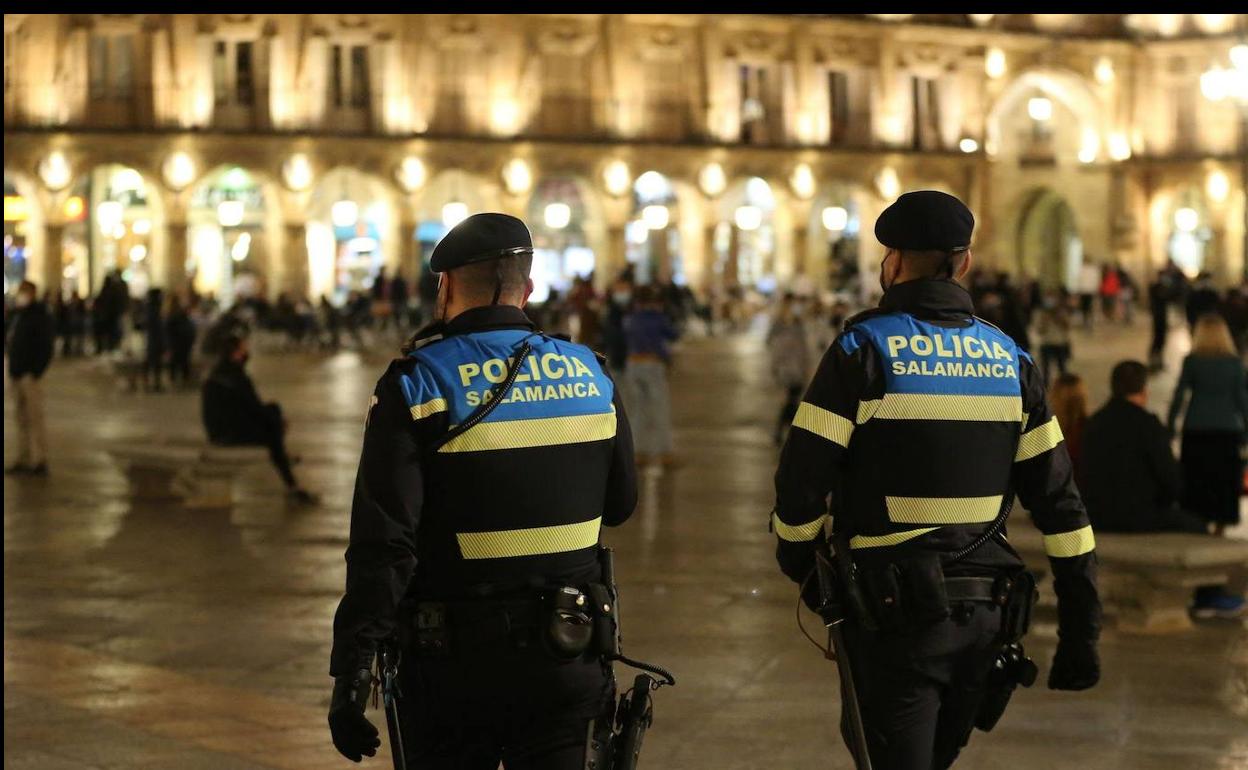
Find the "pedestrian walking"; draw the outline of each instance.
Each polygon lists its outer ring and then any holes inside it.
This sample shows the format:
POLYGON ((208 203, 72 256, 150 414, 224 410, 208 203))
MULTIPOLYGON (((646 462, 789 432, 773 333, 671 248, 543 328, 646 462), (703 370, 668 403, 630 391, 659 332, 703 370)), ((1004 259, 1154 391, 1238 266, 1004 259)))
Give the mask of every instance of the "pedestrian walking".
POLYGON ((47 475, 47 440, 42 379, 53 358, 55 343, 55 322, 46 304, 38 300, 35 285, 29 281, 24 281, 19 285, 14 316, 11 322, 6 347, 9 359, 9 374, 15 395, 18 455, 15 463, 5 470, 9 474, 47 475))

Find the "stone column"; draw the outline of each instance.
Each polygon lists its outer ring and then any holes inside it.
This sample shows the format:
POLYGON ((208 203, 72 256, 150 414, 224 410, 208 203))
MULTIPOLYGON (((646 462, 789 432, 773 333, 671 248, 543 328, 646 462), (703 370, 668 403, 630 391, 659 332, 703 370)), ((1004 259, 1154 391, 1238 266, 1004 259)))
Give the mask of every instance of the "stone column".
POLYGON ((188 247, 188 224, 184 221, 168 221, 167 226, 167 241, 165 273, 165 286, 168 292, 173 293, 186 288, 186 262, 189 256, 188 247))
POLYGON ((46 291, 50 291, 54 294, 59 293, 61 288, 63 265, 63 241, 65 224, 57 222, 45 222, 42 267, 42 276, 27 276, 39 284, 40 296, 46 291))
POLYGON ((309 290, 309 271, 305 224, 300 222, 285 222, 284 227, 283 254, 283 274, 281 283, 282 291, 290 292, 297 297, 305 297, 309 290))
POLYGON ((406 217, 400 222, 400 246, 399 251, 400 259, 395 274, 402 275, 409 285, 409 291, 415 291, 415 281, 419 280, 421 273, 419 246, 415 236, 417 225, 414 220, 406 217))
POLYGON ((621 225, 610 225, 606 228, 607 238, 607 264, 600 279, 603 285, 597 288, 603 288, 623 270, 627 259, 625 249, 625 228, 621 225))

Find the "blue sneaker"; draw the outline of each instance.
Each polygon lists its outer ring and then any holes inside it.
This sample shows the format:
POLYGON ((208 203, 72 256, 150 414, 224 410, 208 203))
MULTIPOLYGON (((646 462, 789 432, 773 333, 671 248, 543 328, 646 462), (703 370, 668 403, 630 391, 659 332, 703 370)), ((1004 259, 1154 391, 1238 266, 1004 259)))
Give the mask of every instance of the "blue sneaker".
POLYGON ((1245 615, 1246 603, 1244 596, 1220 595, 1200 599, 1194 606, 1193 613, 1195 617, 1204 619, 1213 618, 1220 618, 1233 619, 1245 615))

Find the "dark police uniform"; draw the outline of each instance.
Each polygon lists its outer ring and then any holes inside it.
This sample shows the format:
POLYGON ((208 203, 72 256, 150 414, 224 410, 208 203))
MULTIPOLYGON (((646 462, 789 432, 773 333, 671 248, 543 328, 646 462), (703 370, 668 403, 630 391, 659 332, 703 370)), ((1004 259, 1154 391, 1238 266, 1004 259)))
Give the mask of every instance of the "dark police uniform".
MULTIPOLYGON (((878 768, 947 768, 968 740, 999 645, 1001 610, 989 601, 949 601, 946 612, 931 612, 962 578, 987 578, 1019 571, 1023 563, 1003 539, 994 538, 954 565, 948 558, 983 534, 1016 492, 1043 533, 1058 593, 1061 638, 1049 685, 1061 689, 1083 689, 1094 684, 1099 673, 1095 650, 1100 614, 1096 588, 1093 532, 1072 479, 1071 464, 1056 420, 1046 402, 1043 380, 1029 355, 998 329, 974 317, 970 295, 952 280, 925 279, 896 284, 886 291, 879 308, 852 318, 824 357, 798 410, 776 474, 777 501, 772 525, 778 537, 777 559, 786 575, 800 583, 808 578, 829 517, 835 534, 845 538, 865 586, 865 601, 878 626, 874 631, 851 616, 845 627, 872 762, 878 768)), ((894 248, 951 250, 969 243, 973 220, 960 202, 940 192, 903 195, 877 222, 876 235, 883 244, 894 248)), ((841 729, 853 750, 847 719, 841 729)))
MULTIPOLYGON (((618 392, 599 359, 586 347, 539 333, 519 307, 497 305, 474 308, 420 333, 411 354, 393 363, 378 383, 369 412, 352 513, 346 592, 335 618, 331 675, 348 679, 370 662, 379 642, 397 633, 405 640, 400 675, 405 742, 410 767, 496 768, 501 759, 507 767, 582 768, 589 721, 613 703, 614 683, 609 665, 590 653, 570 660, 554 658, 541 643, 544 601, 553 586, 583 587, 602 578, 598 557, 600 527, 623 524, 636 505, 636 483, 631 435, 618 392), (524 340, 532 346, 512 387, 485 420, 434 450, 435 443, 488 399, 524 340)), ((531 244, 521 222, 505 215, 485 214, 466 219, 439 243, 432 266, 440 272, 482 253, 531 244)))

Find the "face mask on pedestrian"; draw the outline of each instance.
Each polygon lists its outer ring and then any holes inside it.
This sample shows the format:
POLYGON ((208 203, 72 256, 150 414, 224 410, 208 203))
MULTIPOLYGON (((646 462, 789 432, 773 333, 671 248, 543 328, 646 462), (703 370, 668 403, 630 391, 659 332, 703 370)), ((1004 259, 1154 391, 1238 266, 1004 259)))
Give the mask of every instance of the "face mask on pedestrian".
POLYGON ((617 291, 612 294, 613 301, 617 304, 622 305, 627 305, 631 300, 631 293, 624 291, 617 291))

